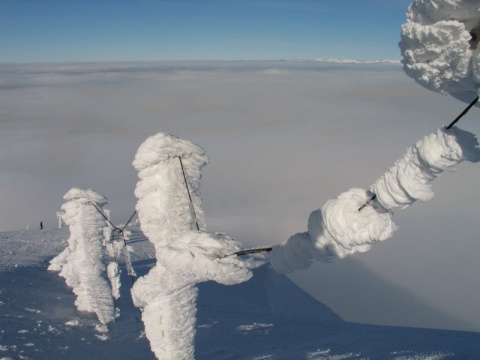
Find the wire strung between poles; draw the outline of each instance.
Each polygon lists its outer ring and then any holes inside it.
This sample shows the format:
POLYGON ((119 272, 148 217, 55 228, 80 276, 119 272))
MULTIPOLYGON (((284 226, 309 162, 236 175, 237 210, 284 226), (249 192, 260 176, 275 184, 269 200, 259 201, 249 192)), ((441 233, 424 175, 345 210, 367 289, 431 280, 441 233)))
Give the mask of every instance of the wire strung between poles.
MULTIPOLYGON (((178 156, 182 172, 185 185, 190 203, 189 204, 191 211, 193 217, 195 221, 197 230, 200 231, 200 227, 198 221, 190 191, 181 156, 178 156)), ((224 258, 230 256, 234 256, 232 255, 239 256, 244 255, 264 252, 268 252, 272 250, 272 247, 268 247, 266 248, 248 249, 235 252, 236 253, 228 254, 217 258, 224 258)))
POLYGON ((111 225, 113 229, 118 230, 116 229, 120 230, 119 228, 115 226, 105 214, 92 202, 91 201, 87 201, 87 203, 93 206, 102 216, 107 222, 107 223, 111 225))
POLYGON ((181 156, 178 156, 184 180, 185 185, 190 203, 189 204, 191 211, 193 217, 195 221, 197 230, 200 231, 199 223, 198 222, 197 217, 192 199, 191 195, 186 176, 184 168, 183 163, 181 156))
POLYGON ((359 208, 358 209, 359 213, 361 211, 373 201, 375 200, 377 195, 375 194, 370 198, 359 208))
POLYGON ((254 254, 258 253, 269 252, 273 250, 273 247, 265 247, 263 248, 257 248, 241 250, 230 254, 220 256, 216 256, 217 259, 221 259, 232 256, 238 256, 254 254))
POLYGON ((120 233, 124 233, 123 232, 135 215, 136 215, 137 211, 134 211, 134 212, 123 227, 121 228, 118 227, 114 225, 106 215, 93 203, 89 201, 88 202, 89 204, 93 206, 111 226, 112 228, 120 233))
POLYGON ((464 110, 455 120, 446 127, 447 130, 453 127, 468 111, 478 102, 479 98, 479 96, 477 96, 464 110))
POLYGON ((124 231, 131 221, 135 215, 136 215, 137 211, 135 211, 122 228, 115 226, 103 212, 92 202, 88 201, 88 203, 94 207, 110 225, 112 228, 111 239, 113 239, 116 231, 123 242, 123 248, 124 256, 126 261, 127 271, 131 279, 132 285, 135 281, 134 278, 135 272, 131 266, 129 259, 128 261, 129 256, 126 241, 124 235, 124 231))
POLYGON ((125 225, 121 230, 122 234, 123 232, 123 230, 128 226, 130 222, 137 213, 136 209, 134 212, 128 220, 125 225))
POLYGON ((236 253, 230 254, 233 255, 240 256, 242 255, 253 254, 257 253, 268 252, 272 251, 273 247, 264 247, 266 248, 261 248, 247 249, 235 252, 236 253))
MULTIPOLYGON (((479 101, 479 96, 477 96, 452 122, 447 126, 446 127, 447 130, 451 129, 474 105, 479 101)), ((375 200, 377 195, 375 194, 365 202, 358 210, 359 212, 361 211, 373 201, 375 200)))

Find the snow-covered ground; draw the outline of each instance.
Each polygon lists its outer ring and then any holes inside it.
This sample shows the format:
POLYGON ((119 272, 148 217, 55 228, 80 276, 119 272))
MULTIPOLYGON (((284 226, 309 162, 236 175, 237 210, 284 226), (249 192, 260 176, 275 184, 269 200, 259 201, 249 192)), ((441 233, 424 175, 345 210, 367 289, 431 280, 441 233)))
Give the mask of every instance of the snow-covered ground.
MULTIPOLYGON (((442 359, 477 359, 480 352, 480 333, 365 325, 345 322, 329 309, 309 296, 285 277, 276 273, 267 266, 255 270, 252 279, 239 285, 225 286, 210 282, 199 284, 195 359, 442 359)), ((95 315, 78 312, 75 306, 75 295, 58 274, 47 270, 49 261, 66 248, 69 235, 68 229, 0 232, 0 359, 154 359, 147 341, 138 309, 133 306, 130 296, 131 280, 122 261, 121 295, 117 304, 121 309, 120 315, 110 332, 104 333, 95 315)), ((129 244, 133 248, 132 259, 133 266, 138 275, 145 275, 155 263, 154 248, 138 229, 133 226, 129 244)))

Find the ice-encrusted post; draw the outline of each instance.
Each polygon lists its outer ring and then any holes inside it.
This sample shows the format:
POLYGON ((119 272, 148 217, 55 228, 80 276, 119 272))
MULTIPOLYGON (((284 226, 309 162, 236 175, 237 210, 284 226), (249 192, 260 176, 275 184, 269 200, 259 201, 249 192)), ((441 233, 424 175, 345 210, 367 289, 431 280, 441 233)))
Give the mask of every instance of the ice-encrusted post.
POLYGON ((104 230, 108 227, 105 219, 95 208, 101 209, 107 203, 106 198, 92 190, 88 189, 73 188, 64 195, 65 202, 62 206, 62 219, 69 226, 70 234, 67 248, 50 262, 49 270, 60 272, 60 276, 64 277, 68 286, 72 287, 77 297, 75 303, 79 311, 96 313, 100 322, 105 325, 114 321, 114 307, 111 289, 106 274, 104 243, 104 230))
POLYGON ((236 242, 224 234, 209 234, 205 232, 205 225, 199 190, 202 168, 208 160, 203 149, 192 143, 164 133, 160 133, 150 137, 140 146, 133 163, 134 167, 139 171, 139 181, 136 187, 135 194, 138 199, 136 207, 142 230, 156 248, 156 264, 148 274, 138 279, 133 286, 132 293, 134 304, 142 309, 142 319, 144 323, 146 335, 157 358, 164 360, 186 360, 194 358, 194 343, 196 316, 197 283, 211 280, 227 285, 244 282, 251 277, 250 264, 235 257, 220 258, 216 255, 228 254, 240 250, 236 242))

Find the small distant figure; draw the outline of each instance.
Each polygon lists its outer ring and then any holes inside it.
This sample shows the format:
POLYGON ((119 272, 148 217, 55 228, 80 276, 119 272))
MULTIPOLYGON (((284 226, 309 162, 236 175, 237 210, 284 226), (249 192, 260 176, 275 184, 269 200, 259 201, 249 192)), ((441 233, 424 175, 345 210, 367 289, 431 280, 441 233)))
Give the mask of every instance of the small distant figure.
POLYGON ((43 222, 40 222, 40 229, 43 230, 43 222))

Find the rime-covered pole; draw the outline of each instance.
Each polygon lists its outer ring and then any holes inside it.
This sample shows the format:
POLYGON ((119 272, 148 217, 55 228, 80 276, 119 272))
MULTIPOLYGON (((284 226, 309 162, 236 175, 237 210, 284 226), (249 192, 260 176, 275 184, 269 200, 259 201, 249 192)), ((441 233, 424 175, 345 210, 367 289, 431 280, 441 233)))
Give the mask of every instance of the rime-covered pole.
POLYGON ((229 254, 241 249, 234 240, 223 234, 209 234, 205 232, 205 224, 199 189, 201 177, 201 170, 208 160, 203 149, 192 143, 164 133, 160 133, 148 138, 140 147, 132 164, 139 172, 139 179, 135 191, 138 201, 136 207, 142 230, 155 247, 157 263, 147 275, 139 278, 132 289, 132 295, 135 305, 143 309, 142 314, 146 335, 157 358, 164 360, 193 359, 196 316, 197 283, 210 280, 229 285, 244 282, 251 277, 250 264, 236 257, 221 257, 217 254, 229 254))
POLYGON ((92 190, 88 189, 73 188, 64 195, 65 202, 62 206, 62 219, 69 226, 70 234, 67 248, 50 262, 49 270, 60 271, 60 276, 64 277, 68 286, 72 287, 77 297, 75 304, 80 311, 96 313, 100 322, 106 325, 114 320, 114 307, 111 290, 106 273, 106 265, 104 247, 104 231, 108 226, 105 219, 91 204, 100 209, 107 203, 106 198, 92 190))

